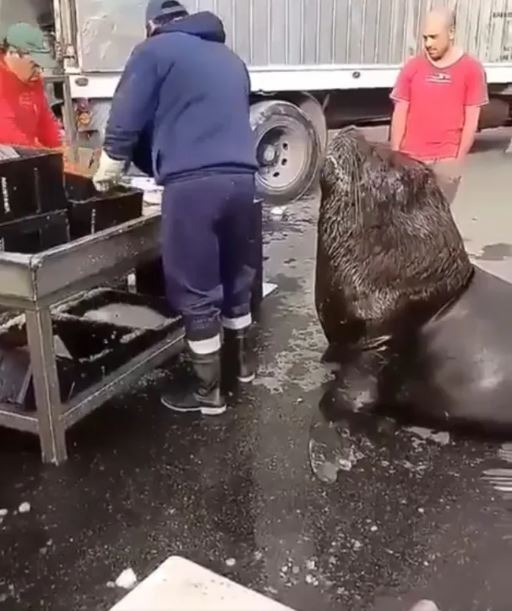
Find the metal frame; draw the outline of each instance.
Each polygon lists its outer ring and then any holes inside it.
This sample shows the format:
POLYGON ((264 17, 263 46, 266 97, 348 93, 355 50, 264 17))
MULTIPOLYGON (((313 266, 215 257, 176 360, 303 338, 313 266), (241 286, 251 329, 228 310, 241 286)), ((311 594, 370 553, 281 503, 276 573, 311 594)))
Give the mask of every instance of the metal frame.
POLYGON ((63 89, 63 102, 62 106, 63 124, 68 146, 74 163, 78 163, 78 141, 77 130, 73 106, 73 98, 71 92, 71 85, 69 75, 64 74, 52 74, 44 75, 44 83, 62 83, 63 89))
POLYGON ((67 403, 63 403, 60 394, 50 308, 61 301, 100 283, 128 273, 139 264, 157 257, 159 253, 160 214, 158 212, 35 255, 0 253, 0 305, 25 311, 36 406, 36 412, 22 412, 10 405, 0 403, 0 425, 38 435, 40 440, 42 459, 45 463, 62 464, 67 458, 65 433, 69 428, 139 377, 183 349, 184 330, 172 333, 164 340, 142 353, 67 403))
MULTIPOLYGON (((282 92, 323 91, 369 89, 388 89, 393 88, 402 65, 364 65, 328 65, 294 66, 249 67, 252 93, 268 94, 282 92)), ((72 98, 112 99, 122 73, 83 73, 71 69, 67 71, 70 81, 70 94, 72 98)), ((484 64, 489 85, 505 85, 512 82, 512 63, 484 64)))

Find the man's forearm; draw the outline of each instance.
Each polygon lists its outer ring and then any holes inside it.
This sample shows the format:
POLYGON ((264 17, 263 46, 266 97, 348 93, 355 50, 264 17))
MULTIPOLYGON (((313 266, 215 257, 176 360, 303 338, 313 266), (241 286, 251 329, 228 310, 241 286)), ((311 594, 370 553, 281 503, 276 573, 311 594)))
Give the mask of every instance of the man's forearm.
POLYGON ((391 149, 394 151, 399 151, 405 134, 405 121, 400 117, 396 117, 394 114, 391 126, 391 149))
POLYGON ((400 104, 396 106, 396 107, 392 117, 391 128, 391 148, 395 151, 399 151, 405 134, 408 108, 400 104))
POLYGON ((457 157, 461 161, 468 155, 474 143, 478 127, 480 115, 480 108, 476 107, 467 107, 466 109, 464 126, 462 131, 461 140, 457 157))
POLYGON ((107 131, 103 145, 103 149, 112 159, 128 163, 132 160, 134 145, 134 141, 136 143, 137 135, 130 132, 124 132, 121 130, 113 132, 109 132, 107 131))
POLYGON ((476 129, 471 126, 465 126, 463 129, 459 151, 457 157, 460 161, 464 160, 469 153, 474 143, 476 134, 476 129))
POLYGON ((110 158, 128 163, 132 160, 133 152, 139 137, 139 132, 137 127, 133 128, 130 118, 122 108, 120 112, 115 99, 105 132, 103 148, 110 158))

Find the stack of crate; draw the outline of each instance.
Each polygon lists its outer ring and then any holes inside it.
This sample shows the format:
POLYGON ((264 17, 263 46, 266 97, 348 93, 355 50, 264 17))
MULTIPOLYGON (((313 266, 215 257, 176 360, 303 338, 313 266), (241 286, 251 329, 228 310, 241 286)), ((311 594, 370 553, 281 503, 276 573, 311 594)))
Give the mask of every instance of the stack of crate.
POLYGON ((29 254, 35 253, 65 242, 69 240, 67 204, 64 183, 63 159, 61 154, 38 150, 16 149, 20 157, 0 160, 0 250, 29 254))
MULTIPOLYGON (((15 148, 10 155, 0 149, 0 251, 32 255, 120 224, 142 215, 143 191, 119 188, 107 194, 97 193, 90 177, 66 173, 63 155, 57 152, 15 148)), ((111 349, 121 335, 115 327, 101 322, 81 320, 80 315, 52 312, 53 334, 60 339, 56 344, 60 392, 65 401, 97 381, 124 356, 132 345, 145 347, 153 335, 140 332, 132 342, 125 341, 121 351, 111 349), (95 352, 99 347, 103 360, 95 352), (109 338, 110 345, 102 345, 109 338)), ((25 319, 12 310, 5 311, 0 306, 0 403, 12 405, 13 409, 34 411, 35 405, 30 356, 27 346, 27 333, 25 319)), ((124 338, 134 330, 122 328, 124 338)))
POLYGON ((143 194, 140 190, 119 188, 106 195, 97 193, 90 177, 65 172, 62 153, 44 150, 16 148, 17 158, 0 158, 0 251, 33 254, 120 224, 141 216, 143 205, 143 194))

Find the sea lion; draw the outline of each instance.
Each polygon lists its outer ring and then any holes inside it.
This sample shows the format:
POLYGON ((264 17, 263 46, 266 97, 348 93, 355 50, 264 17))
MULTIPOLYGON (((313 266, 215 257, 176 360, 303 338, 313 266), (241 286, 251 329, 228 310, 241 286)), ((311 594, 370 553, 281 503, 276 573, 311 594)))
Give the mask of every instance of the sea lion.
POLYGON ((512 285, 472 266, 446 200, 431 169, 382 145, 370 144, 357 130, 349 129, 338 133, 329 146, 321 173, 321 201, 319 213, 315 297, 319 319, 329 344, 324 361, 338 364, 338 382, 343 391, 343 410, 392 410, 405 416, 444 424, 475 425, 497 431, 512 430, 512 327, 509 321, 512 308, 512 285))

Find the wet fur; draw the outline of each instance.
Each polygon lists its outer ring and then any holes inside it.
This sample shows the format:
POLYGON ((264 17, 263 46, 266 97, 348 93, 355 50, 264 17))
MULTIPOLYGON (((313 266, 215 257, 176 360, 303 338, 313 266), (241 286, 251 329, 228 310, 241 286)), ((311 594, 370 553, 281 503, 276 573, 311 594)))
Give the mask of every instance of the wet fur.
POLYGON ((321 203, 319 212, 315 295, 318 316, 331 348, 369 349, 400 335, 404 339, 441 309, 458 298, 470 282, 473 270, 449 207, 429 167, 391 151, 386 146, 368 143, 362 135, 353 129, 340 131, 329 145, 321 174, 321 203))

